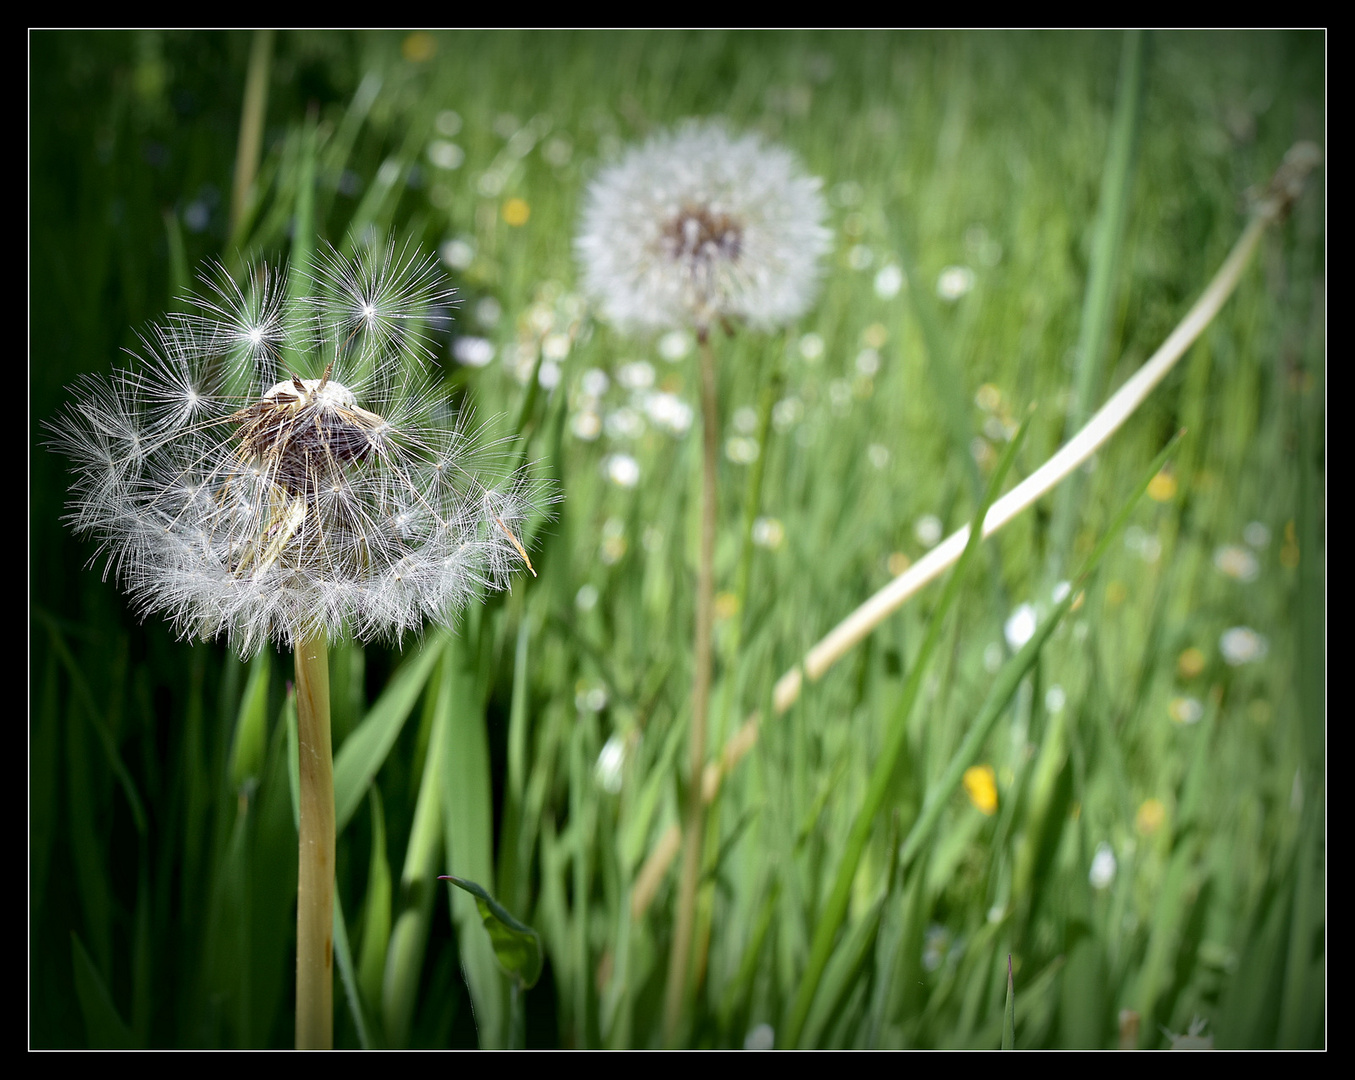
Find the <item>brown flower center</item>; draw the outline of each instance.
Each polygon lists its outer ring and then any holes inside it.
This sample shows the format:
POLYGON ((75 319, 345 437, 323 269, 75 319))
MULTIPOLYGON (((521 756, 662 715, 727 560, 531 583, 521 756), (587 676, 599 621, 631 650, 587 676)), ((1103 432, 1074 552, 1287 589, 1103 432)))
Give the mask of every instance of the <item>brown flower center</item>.
POLYGON ((663 229, 662 235, 665 253, 674 260, 690 264, 704 264, 708 266, 720 260, 734 262, 738 260, 742 248, 743 230, 741 223, 729 215, 715 211, 708 207, 687 205, 663 229))

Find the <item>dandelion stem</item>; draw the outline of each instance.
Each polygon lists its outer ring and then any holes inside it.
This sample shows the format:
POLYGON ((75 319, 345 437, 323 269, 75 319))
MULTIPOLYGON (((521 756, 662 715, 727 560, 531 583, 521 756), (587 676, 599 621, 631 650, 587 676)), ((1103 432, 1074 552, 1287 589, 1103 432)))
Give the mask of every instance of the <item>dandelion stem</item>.
POLYGON ((705 801, 702 797, 702 774, 705 761, 710 689, 712 674, 712 636, 714 605, 714 553, 717 509, 716 486, 718 427, 715 362, 707 331, 700 335, 700 369, 703 424, 702 503, 696 610, 694 676, 684 852, 665 1000, 665 1034, 670 1043, 675 1039, 686 995, 697 896, 703 851, 705 801))
POLYGON ((297 936, 296 1041, 297 1049, 330 1049, 333 1041, 333 905, 335 858, 335 815, 327 645, 322 634, 299 642, 295 651, 296 699, 298 724, 300 813, 297 936))

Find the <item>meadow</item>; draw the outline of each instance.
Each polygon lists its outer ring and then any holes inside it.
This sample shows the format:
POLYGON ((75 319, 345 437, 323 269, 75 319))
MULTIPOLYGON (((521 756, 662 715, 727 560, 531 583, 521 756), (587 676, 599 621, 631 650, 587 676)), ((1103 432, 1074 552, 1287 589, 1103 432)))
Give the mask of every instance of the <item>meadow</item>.
POLYGON ((248 658, 136 616, 93 550, 62 525, 69 476, 43 432, 79 375, 113 369, 149 322, 177 310, 208 259, 238 276, 257 260, 393 238, 435 255, 457 297, 438 326, 439 384, 559 498, 523 535, 535 571, 468 607, 454 628, 329 649, 338 811, 335 1046, 998 1048, 1008 1005, 1017 1048, 1322 1047, 1326 1044, 1325 192, 1319 166, 1286 219, 1269 228, 1229 302, 1151 396, 1082 469, 891 615, 781 709, 772 689, 836 623, 978 513, 996 476, 1005 491, 1035 470, 1157 349, 1217 271, 1291 145, 1325 140, 1326 39, 1321 33, 559 32, 135 32, 30 34, 28 953, 31 1047, 284 1047, 292 1045, 297 893, 296 721, 290 656, 268 648, 248 658), (665 1010, 689 772, 702 423, 692 334, 623 335, 582 292, 574 242, 589 180, 630 146, 695 116, 788 148, 821 183, 833 239, 814 306, 775 333, 734 325, 713 335, 721 416, 709 761, 722 764, 706 810, 689 984, 665 1010), (471 895, 435 879, 449 872, 478 883, 539 936, 540 979, 505 974, 471 895))

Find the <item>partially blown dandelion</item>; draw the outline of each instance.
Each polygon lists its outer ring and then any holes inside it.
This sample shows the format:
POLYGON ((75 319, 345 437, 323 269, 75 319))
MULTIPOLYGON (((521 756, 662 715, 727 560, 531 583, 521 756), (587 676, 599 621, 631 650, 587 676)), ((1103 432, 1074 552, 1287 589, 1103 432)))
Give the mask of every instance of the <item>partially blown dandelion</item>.
POLYGON ((284 277, 260 268, 240 287, 219 271, 206 280, 211 292, 145 336, 137 361, 106 378, 90 377, 53 427, 55 444, 73 459, 75 473, 69 518, 76 531, 91 536, 141 613, 163 613, 184 636, 225 637, 244 655, 271 639, 293 647, 301 640, 349 632, 360 638, 399 638, 428 620, 448 623, 480 588, 501 588, 527 558, 517 536, 541 496, 521 474, 499 482, 481 476, 485 449, 456 417, 430 377, 428 329, 450 299, 430 261, 385 248, 349 259, 331 251, 318 262, 311 296, 287 304, 284 277))
POLYGON ((327 662, 327 641, 340 633, 398 638, 429 620, 448 623, 480 588, 505 588, 512 569, 530 564, 518 534, 543 494, 519 471, 500 482, 481 478, 478 442, 456 419, 431 377, 429 328, 444 315, 449 296, 431 260, 386 248, 366 249, 350 259, 330 249, 318 262, 309 296, 291 299, 284 277, 260 268, 241 287, 220 270, 205 279, 210 292, 150 332, 132 366, 83 381, 79 396, 52 425, 55 445, 73 458, 75 477, 69 519, 77 532, 90 535, 141 613, 164 613, 183 636, 226 637, 242 655, 277 640, 295 653, 299 807, 296 1044, 300 1049, 332 1046, 333 892, 336 831, 327 662))
POLYGON ((603 170, 591 183, 576 248, 584 273, 585 286, 608 319, 629 331, 693 326, 701 332, 723 319, 741 320, 758 329, 771 329, 802 315, 814 298, 819 282, 819 260, 831 244, 819 179, 805 175, 790 150, 765 144, 758 135, 733 136, 720 122, 696 122, 655 136, 627 153, 619 162, 603 170))

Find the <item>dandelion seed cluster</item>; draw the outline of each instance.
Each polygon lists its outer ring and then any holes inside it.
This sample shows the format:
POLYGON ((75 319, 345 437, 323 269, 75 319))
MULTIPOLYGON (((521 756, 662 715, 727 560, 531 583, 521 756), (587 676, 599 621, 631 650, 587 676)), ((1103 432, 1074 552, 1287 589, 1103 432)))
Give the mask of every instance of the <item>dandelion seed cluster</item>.
POLYGON ((432 332, 446 320, 451 297, 432 261, 388 244, 364 248, 351 258, 329 248, 317 258, 304 298, 288 300, 287 276, 259 266, 239 285, 218 267, 203 277, 205 292, 145 335, 130 364, 105 377, 86 377, 51 428, 53 446, 70 456, 74 475, 68 518, 75 531, 98 542, 96 556, 126 589, 141 614, 163 613, 182 636, 225 637, 244 656, 271 640, 291 645, 319 635, 398 639, 427 621, 447 623, 483 588, 502 588, 528 558, 519 538, 524 524, 550 497, 522 471, 495 469, 495 451, 451 410, 434 376, 432 332))
POLYGON ((811 304, 818 286, 820 257, 830 248, 832 236, 823 225, 826 211, 818 179, 804 175, 793 153, 764 143, 757 135, 734 136, 720 122, 695 122, 655 136, 600 173, 590 185, 576 249, 583 268, 585 287, 607 318, 625 330, 656 330, 687 327, 703 331, 722 319, 740 319, 760 329, 774 328, 799 316, 811 304))

